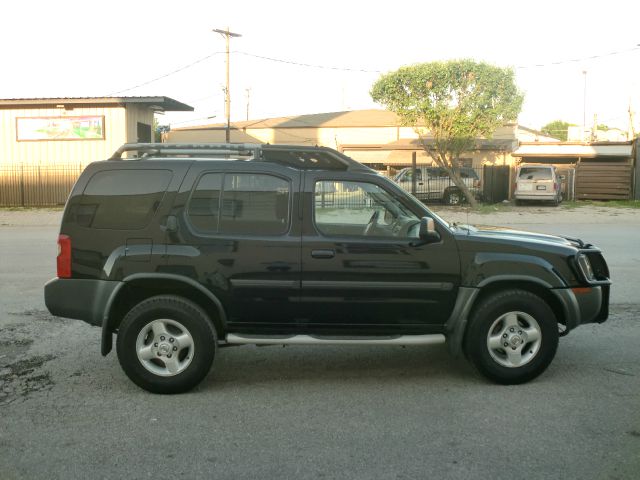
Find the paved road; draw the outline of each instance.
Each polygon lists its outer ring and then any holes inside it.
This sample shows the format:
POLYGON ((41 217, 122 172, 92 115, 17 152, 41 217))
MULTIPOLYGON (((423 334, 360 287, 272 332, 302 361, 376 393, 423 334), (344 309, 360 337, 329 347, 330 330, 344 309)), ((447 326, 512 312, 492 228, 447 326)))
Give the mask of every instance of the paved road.
POLYGON ((594 225, 535 225, 531 229, 582 236, 605 248, 615 281, 611 320, 602 325, 583 326, 562 340, 558 354, 549 371, 532 383, 515 387, 500 387, 485 382, 462 360, 451 359, 444 347, 238 347, 220 351, 211 374, 196 391, 181 396, 154 396, 138 389, 123 375, 114 354, 102 359, 99 353, 99 330, 81 322, 50 317, 43 307, 42 284, 53 275, 56 227, 0 227, 0 479, 103 478, 325 478, 408 479, 419 478, 636 479, 640 470, 640 292, 637 282, 640 265, 640 225, 607 226, 606 232, 594 225))

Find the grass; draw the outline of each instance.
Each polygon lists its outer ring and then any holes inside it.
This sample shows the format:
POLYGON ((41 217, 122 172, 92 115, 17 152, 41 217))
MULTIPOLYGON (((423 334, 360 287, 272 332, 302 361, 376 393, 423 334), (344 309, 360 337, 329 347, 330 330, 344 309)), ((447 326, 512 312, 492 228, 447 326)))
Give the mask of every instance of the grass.
POLYGON ((610 208, 619 208, 636 209, 640 209, 640 200, 614 200, 602 201, 582 200, 577 201, 565 201, 560 204, 566 209, 573 209, 582 207, 591 206, 610 208))
POLYGON ((62 211, 64 208, 64 204, 59 206, 49 206, 45 207, 37 206, 24 206, 26 207, 18 206, 0 206, 0 211, 9 211, 13 212, 30 211, 62 211))
POLYGON ((495 204, 480 204, 478 209, 475 213, 486 214, 490 214, 498 212, 508 212, 513 211, 514 207, 513 203, 497 203, 495 204))
MULTIPOLYGON (((616 208, 629 209, 640 209, 640 200, 615 200, 605 201, 577 200, 572 201, 563 201, 558 208, 562 210, 570 210, 585 207, 616 208)), ((434 207, 436 211, 443 207, 443 210, 449 209, 462 210, 469 209, 470 212, 482 214, 490 214, 500 212, 509 212, 522 210, 525 211, 529 206, 520 207, 511 202, 499 202, 501 203, 491 204, 480 203, 477 210, 472 210, 468 204, 456 207, 451 207, 443 205, 429 205, 430 209, 434 207)), ((551 207, 551 204, 542 202, 535 202, 530 205, 538 207, 551 207)))

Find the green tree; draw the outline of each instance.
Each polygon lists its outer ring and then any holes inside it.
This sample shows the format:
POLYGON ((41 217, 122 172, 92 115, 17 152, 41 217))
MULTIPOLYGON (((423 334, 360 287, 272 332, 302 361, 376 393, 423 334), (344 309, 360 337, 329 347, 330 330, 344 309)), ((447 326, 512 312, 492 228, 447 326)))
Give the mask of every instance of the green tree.
POLYGON ((500 126, 509 121, 515 120, 521 109, 523 98, 515 83, 513 70, 467 59, 442 62, 424 63, 400 68, 396 71, 381 76, 373 86, 371 92, 372 99, 398 115, 404 125, 413 127, 419 136, 421 146, 437 164, 446 170, 455 184, 463 193, 473 207, 477 208, 477 202, 459 175, 459 160, 462 153, 474 150, 476 139, 489 136, 500 126), (433 141, 427 141, 430 135, 433 141))
POLYGON ((563 141, 567 141, 568 137, 568 128, 576 125, 560 120, 555 120, 548 123, 542 127, 541 132, 546 135, 563 141))
POLYGON ((162 134, 169 131, 170 129, 171 128, 167 125, 163 125, 159 124, 158 118, 154 118, 153 123, 153 141, 157 143, 161 143, 162 141, 162 134))

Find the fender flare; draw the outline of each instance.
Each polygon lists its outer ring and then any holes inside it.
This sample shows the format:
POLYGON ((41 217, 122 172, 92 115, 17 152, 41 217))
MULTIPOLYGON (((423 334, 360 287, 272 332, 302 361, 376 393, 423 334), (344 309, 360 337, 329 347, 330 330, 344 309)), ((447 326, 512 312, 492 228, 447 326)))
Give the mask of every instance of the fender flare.
POLYGON ((542 279, 526 275, 515 275, 504 274, 486 278, 476 286, 472 287, 464 286, 459 287, 455 305, 451 314, 445 324, 445 334, 447 338, 448 349, 453 356, 459 356, 462 351, 462 345, 470 314, 483 288, 499 282, 514 282, 535 284, 548 290, 560 300, 569 329, 575 327, 577 312, 576 313, 577 303, 571 301, 572 293, 570 289, 557 289, 542 279))
POLYGON ((226 327, 227 321, 226 314, 221 302, 214 294, 199 283, 191 278, 175 274, 161 273, 137 273, 124 278, 112 292, 105 305, 103 313, 102 322, 101 353, 104 357, 112 350, 113 344, 113 339, 112 337, 113 329, 109 322, 112 309, 116 299, 122 289, 132 282, 140 280, 168 280, 182 283, 197 290, 204 295, 216 306, 222 325, 226 327))

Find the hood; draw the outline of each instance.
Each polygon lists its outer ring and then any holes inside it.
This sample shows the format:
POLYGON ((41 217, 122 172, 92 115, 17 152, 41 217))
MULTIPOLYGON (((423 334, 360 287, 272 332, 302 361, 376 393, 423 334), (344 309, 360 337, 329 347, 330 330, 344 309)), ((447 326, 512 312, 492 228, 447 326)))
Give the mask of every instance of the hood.
POLYGON ((478 239, 499 240, 518 243, 522 242, 540 244, 549 244, 577 248, 583 248, 587 246, 585 243, 578 239, 563 236, 559 236, 533 232, 517 230, 504 227, 500 227, 484 225, 457 225, 452 227, 457 237, 473 237, 478 239))

